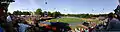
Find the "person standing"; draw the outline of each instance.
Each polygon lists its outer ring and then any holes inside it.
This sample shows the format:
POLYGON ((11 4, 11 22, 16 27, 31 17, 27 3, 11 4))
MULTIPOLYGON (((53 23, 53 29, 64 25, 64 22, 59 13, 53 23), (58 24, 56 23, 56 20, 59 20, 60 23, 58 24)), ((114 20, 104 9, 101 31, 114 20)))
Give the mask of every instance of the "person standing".
POLYGON ((12 14, 9 14, 7 17, 7 22, 11 22, 12 20, 12 14))
POLYGON ((3 32, 3 30, 1 26, 0 28, 0 32, 3 32))
POLYGON ((13 15, 11 14, 10 13, 7 17, 7 28, 6 26, 7 31, 5 32, 14 32, 13 29, 14 31, 13 27, 12 20, 13 15))
MULTIPOLYGON (((107 29, 105 30, 112 31, 120 31, 120 13, 119 13, 120 10, 117 10, 115 11, 115 13, 117 16, 117 18, 112 17, 115 16, 111 13, 108 15, 109 19, 108 17, 107 29), (117 11, 119 12, 117 12, 116 12, 117 11)), ((119 4, 118 7, 120 7, 119 4)))
POLYGON ((22 23, 18 23, 19 27, 18 30, 19 28, 19 32, 25 32, 25 30, 29 27, 31 26, 27 25, 27 22, 20 22, 22 23))

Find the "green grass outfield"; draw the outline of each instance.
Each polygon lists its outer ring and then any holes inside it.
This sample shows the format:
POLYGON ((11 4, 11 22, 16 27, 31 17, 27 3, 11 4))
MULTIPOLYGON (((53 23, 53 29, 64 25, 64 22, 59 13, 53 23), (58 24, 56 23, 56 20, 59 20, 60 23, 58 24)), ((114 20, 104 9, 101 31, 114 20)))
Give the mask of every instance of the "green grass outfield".
MULTIPOLYGON (((51 19, 50 22, 57 22, 57 20, 60 22, 69 23, 69 24, 74 23, 73 26, 71 26, 73 28, 73 27, 78 27, 76 26, 77 24, 80 24, 81 22, 85 21, 79 18, 57 18, 57 19, 51 19), (75 25, 75 26, 74 25, 75 25)), ((93 20, 92 22, 96 22, 98 24, 99 22, 98 20, 93 20)))
MULTIPOLYGON (((50 22, 58 22, 56 21, 67 23, 74 23, 78 22, 82 22, 85 21, 80 19, 80 18, 59 18, 55 19, 51 19, 50 22)), ((98 22, 100 21, 96 20, 91 21, 93 22, 100 23, 98 22)))
POLYGON ((58 18, 56 19, 51 19, 50 22, 56 22, 57 21, 67 23, 79 22, 83 21, 79 19, 81 18, 58 18))

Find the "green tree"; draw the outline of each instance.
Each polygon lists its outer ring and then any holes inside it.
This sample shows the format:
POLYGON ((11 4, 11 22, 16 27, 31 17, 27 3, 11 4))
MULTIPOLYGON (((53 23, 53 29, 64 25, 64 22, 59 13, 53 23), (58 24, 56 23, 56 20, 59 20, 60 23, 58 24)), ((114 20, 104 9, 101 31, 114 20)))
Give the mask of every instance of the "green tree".
POLYGON ((12 14, 9 12, 7 12, 7 15, 12 14))
POLYGON ((40 8, 36 10, 35 14, 38 15, 42 15, 42 10, 40 8))
POLYGON ((7 14, 11 14, 9 11, 7 14))
POLYGON ((56 11, 54 12, 53 13, 53 17, 55 17, 55 18, 62 15, 61 14, 61 13, 56 11))
POLYGON ((67 16, 65 14, 61 14, 61 16, 67 16))
POLYGON ((56 16, 56 12, 51 13, 54 15, 51 16, 55 17, 56 16))
POLYGON ((84 18, 90 18, 90 15, 88 14, 84 15, 87 17, 84 18))
POLYGON ((26 11, 22 12, 22 15, 30 15, 30 13, 28 12, 24 12, 26 11))
POLYGON ((16 11, 14 11, 13 14, 16 15, 22 15, 22 12, 18 10, 16 11))
POLYGON ((48 16, 52 16, 52 14, 49 10, 48 12, 48 16))

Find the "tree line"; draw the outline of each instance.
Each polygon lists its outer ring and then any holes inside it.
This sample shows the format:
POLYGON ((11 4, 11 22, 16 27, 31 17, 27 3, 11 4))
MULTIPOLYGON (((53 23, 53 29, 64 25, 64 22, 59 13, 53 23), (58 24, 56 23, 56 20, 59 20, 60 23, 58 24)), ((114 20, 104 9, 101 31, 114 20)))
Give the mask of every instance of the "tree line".
MULTIPOLYGON (((68 15, 62 14, 62 16, 67 16, 74 17, 85 18, 97 17, 101 16, 106 17, 108 17, 108 14, 101 14, 96 15, 92 14, 66 14, 68 15)), ((115 14, 111 12, 112 13, 108 13, 112 15, 113 15, 115 14)))
MULTIPOLYGON (((43 11, 39 8, 34 12, 36 16, 37 15, 41 15, 44 16, 45 12, 48 16, 52 17, 56 17, 63 16, 69 16, 73 17, 86 18, 94 17, 105 16, 105 17, 109 14, 101 14, 97 15, 89 14, 69 14, 65 15, 67 14, 62 14, 58 11, 53 12, 47 11, 41 12, 43 11)), ((28 12, 24 11, 22 12, 18 10, 16 11, 14 11, 13 14, 16 15, 31 15, 32 12, 28 12)))
POLYGON ((31 15, 30 12, 24 11, 22 12, 18 10, 16 11, 14 11, 13 14, 16 15, 31 15))
MULTIPOLYGON (((44 16, 42 15, 46 14, 51 17, 56 17, 61 16, 61 13, 58 11, 53 12, 47 11, 41 12, 43 11, 39 8, 34 12, 33 13, 34 13, 36 14, 34 15, 39 15, 44 16), (45 14, 45 12, 46 12, 46 13, 45 14)), ((18 10, 16 11, 14 11, 13 14, 16 15, 32 15, 32 12, 25 11, 22 12, 18 10)))

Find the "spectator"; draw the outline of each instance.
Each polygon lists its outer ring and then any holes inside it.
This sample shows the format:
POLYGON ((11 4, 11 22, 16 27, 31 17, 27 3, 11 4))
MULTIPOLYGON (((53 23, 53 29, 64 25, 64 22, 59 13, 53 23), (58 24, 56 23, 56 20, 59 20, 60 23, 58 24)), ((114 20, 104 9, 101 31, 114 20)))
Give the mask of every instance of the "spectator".
POLYGON ((89 30, 89 32, 91 32, 95 29, 90 27, 88 28, 89 30))
POLYGON ((83 25, 87 27, 89 27, 89 23, 85 22, 81 25, 83 25))
POLYGON ((13 15, 11 14, 10 13, 7 17, 7 25, 6 29, 7 27, 7 32, 13 32, 14 29, 13 28, 12 19, 13 15))
POLYGON ((3 30, 0 26, 0 32, 3 32, 3 30))
POLYGON ((107 30, 112 31, 120 31, 120 19, 119 21, 120 17, 120 14, 117 12, 114 13, 117 15, 117 19, 112 16, 114 15, 110 13, 108 16, 109 17, 108 20, 108 24, 107 22, 108 26, 107 24, 107 30))
POLYGON ((31 26, 27 25, 27 22, 22 22, 24 23, 18 23, 19 27, 19 32, 25 32, 25 30, 29 27, 31 26))
POLYGON ((81 31, 77 28, 75 28, 75 30, 76 32, 80 32, 81 31))
POLYGON ((11 22, 12 20, 12 15, 10 13, 7 17, 7 22, 11 22))

